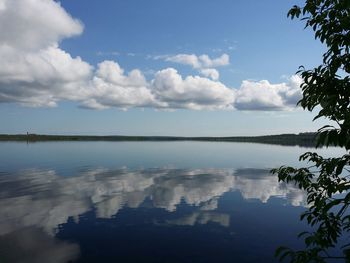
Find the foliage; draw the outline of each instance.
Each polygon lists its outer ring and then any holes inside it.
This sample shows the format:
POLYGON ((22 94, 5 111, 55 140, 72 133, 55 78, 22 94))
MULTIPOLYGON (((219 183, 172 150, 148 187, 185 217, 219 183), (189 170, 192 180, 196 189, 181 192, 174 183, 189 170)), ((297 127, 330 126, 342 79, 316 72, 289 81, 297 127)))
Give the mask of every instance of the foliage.
POLYGON ((274 169, 272 173, 277 173, 280 181, 295 183, 300 188, 305 190, 307 195, 308 210, 301 215, 301 220, 307 220, 308 224, 312 226, 313 232, 303 232, 298 236, 303 237, 306 245, 304 250, 295 251, 285 247, 277 249, 276 254, 281 261, 287 259, 291 262, 325 262, 329 259, 340 259, 350 261, 350 244, 341 244, 348 236, 350 229, 350 217, 349 213, 350 197, 350 181, 349 177, 350 157, 349 153, 350 145, 350 40, 350 0, 306 0, 304 6, 294 6, 287 15, 292 18, 300 18, 306 22, 305 28, 309 27, 314 31, 315 39, 319 39, 327 47, 327 51, 323 54, 323 61, 321 65, 308 71, 302 66, 297 73, 301 75, 303 82, 301 86, 303 96, 298 104, 308 111, 319 111, 314 119, 325 118, 329 120, 330 124, 318 129, 317 146, 328 146, 332 145, 341 147, 345 149, 346 154, 337 158, 324 158, 316 153, 308 152, 300 156, 300 161, 307 161, 311 166, 298 169, 284 166, 278 169, 274 169), (332 248, 338 248, 343 253, 340 255, 332 255, 332 248))

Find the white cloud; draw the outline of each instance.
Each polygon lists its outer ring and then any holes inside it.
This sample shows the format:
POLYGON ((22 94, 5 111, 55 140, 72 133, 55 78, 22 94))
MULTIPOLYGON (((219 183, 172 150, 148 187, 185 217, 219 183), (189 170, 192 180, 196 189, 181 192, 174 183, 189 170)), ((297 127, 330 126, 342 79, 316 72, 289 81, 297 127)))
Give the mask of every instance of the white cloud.
POLYGON ((30 0, 26 1, 16 0, 2 0, 0 15, 0 54, 0 102, 16 102, 28 106, 55 106, 57 101, 64 99, 74 99, 81 96, 84 83, 90 78, 92 67, 78 57, 74 58, 58 47, 58 42, 64 38, 80 34, 84 28, 78 20, 74 19, 56 2, 49 0, 30 0))
POLYGON ((182 77, 174 68, 167 68, 169 69, 162 70, 156 73, 154 80, 152 82, 152 91, 155 93, 158 100, 166 103, 166 107, 171 108, 183 108, 199 110, 204 109, 232 109, 232 104, 234 100, 234 94, 233 90, 228 88, 222 83, 213 81, 209 79, 196 76, 189 76, 184 79, 182 77))
POLYGON ((169 61, 189 65, 205 77, 195 76, 181 76, 175 69, 167 68, 154 73, 154 77, 147 81, 142 72, 137 69, 125 72, 116 61, 102 61, 96 68, 84 61, 79 57, 73 57, 59 47, 60 40, 81 34, 83 29, 82 23, 68 14, 58 2, 50 0, 0 0, 0 72, 0 103, 8 103, 12 102, 31 107, 53 107, 63 100, 77 101, 81 107, 96 109, 103 109, 113 107, 124 109, 135 107, 150 107, 158 109, 175 109, 180 108, 198 110, 236 109, 241 110, 284 110, 293 108, 296 102, 301 97, 299 86, 302 80, 297 76, 292 76, 288 83, 272 84, 266 80, 260 81, 243 81, 239 89, 230 88, 219 81, 219 73, 215 67, 228 65, 230 61, 229 55, 225 54, 215 58, 211 58, 205 54, 199 56, 192 54, 180 54, 173 56, 164 56, 157 58, 169 61))
POLYGON ((116 63, 112 61, 105 61, 100 63, 91 84, 91 89, 87 100, 83 100, 82 105, 89 108, 102 109, 108 107, 128 108, 133 107, 153 107, 161 106, 161 103, 156 101, 142 73, 138 70, 133 70, 126 75, 124 74, 124 70, 116 63))
POLYGON ((73 100, 79 98, 84 92, 84 88, 86 81, 90 78, 92 67, 87 63, 83 61, 79 57, 73 58, 66 52, 54 46, 49 47, 36 52, 27 52, 9 47, 0 46, 0 102, 16 102, 28 106, 55 106, 57 101, 64 99, 68 99, 73 100))
POLYGON ((247 80, 243 81, 240 87, 236 93, 236 99, 234 103, 235 108, 239 110, 286 110, 295 108, 296 103, 300 100, 301 96, 301 92, 300 85, 302 83, 302 79, 297 75, 295 75, 290 78, 288 83, 271 84, 268 80, 256 81, 251 81, 247 80))
POLYGON ((166 56, 164 57, 165 61, 168 61, 186 65, 189 65, 196 69, 213 68, 222 66, 229 65, 229 56, 228 54, 224 54, 217 58, 212 59, 207 55, 205 54, 198 56, 194 54, 177 54, 179 55, 171 56, 166 56))
POLYGON ((229 65, 230 61, 229 55, 224 53, 219 57, 211 59, 207 54, 205 54, 198 56, 194 54, 180 54, 172 56, 159 56, 155 59, 163 59, 166 61, 192 66, 192 68, 197 69, 200 73, 206 77, 210 77, 211 79, 216 80, 219 78, 219 72, 215 68, 217 67, 229 65))
POLYGON ((207 68, 224 66, 229 65, 230 61, 228 60, 230 59, 228 54, 224 54, 217 58, 213 59, 212 59, 207 55, 204 54, 204 55, 199 56, 199 61, 201 62, 202 68, 207 68))
POLYGON ((124 71, 119 65, 119 64, 113 61, 104 61, 98 65, 98 69, 96 72, 96 78, 98 78, 102 79, 111 84, 115 85, 124 86, 141 87, 147 85, 146 81, 142 73, 138 70, 134 70, 129 73, 128 76, 124 76, 124 71))
POLYGON ((72 18, 61 6, 59 2, 48 0, 2 0, 0 6, 1 6, 0 11, 0 44, 6 46, 14 47, 23 50, 38 50, 54 44, 65 38, 81 34, 83 30, 82 23, 77 20, 72 18))
POLYGON ((218 80, 219 78, 219 73, 216 69, 210 68, 206 69, 201 69, 200 72, 203 76, 211 78, 213 80, 218 80))
MULTIPOLYGON (((147 81, 141 71, 137 70, 133 70, 126 74, 122 68, 115 62, 111 61, 104 61, 98 65, 98 69, 95 73, 88 92, 79 92, 86 95, 79 98, 83 107, 95 109, 102 109, 112 107, 126 109, 134 107, 151 107, 159 109, 180 109, 203 110, 228 110, 232 109, 248 111, 252 111, 256 110, 265 111, 277 110, 277 111, 294 109, 297 102, 301 97, 301 91, 299 87, 301 82, 301 78, 295 75, 289 78, 288 82, 273 84, 266 80, 258 81, 243 81, 239 89, 230 88, 218 81, 214 81, 208 78, 197 76, 192 76, 182 77, 175 69, 171 68, 164 69, 155 73, 154 77, 151 81, 147 81)), ((211 75, 211 79, 215 79, 215 69, 206 71, 202 74, 211 75)))
POLYGON ((115 51, 109 51, 107 52, 103 51, 99 51, 95 53, 97 54, 95 55, 100 56, 119 56, 120 54, 119 52, 115 51))
POLYGON ((201 68, 201 65, 199 60, 197 56, 193 54, 177 54, 179 55, 165 57, 165 61, 168 61, 191 66, 194 68, 201 68))

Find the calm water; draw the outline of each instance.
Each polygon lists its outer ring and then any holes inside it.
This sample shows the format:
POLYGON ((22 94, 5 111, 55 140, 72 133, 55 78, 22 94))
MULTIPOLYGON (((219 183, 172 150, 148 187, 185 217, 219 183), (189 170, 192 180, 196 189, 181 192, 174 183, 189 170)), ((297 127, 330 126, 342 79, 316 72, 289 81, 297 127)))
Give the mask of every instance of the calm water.
MULTIPOLYGON (((285 164, 300 165, 297 161, 299 155, 309 149, 258 144, 211 142, 58 142, 54 143, 0 143, 0 262, 174 262, 274 262, 274 250, 280 244, 299 248, 303 243, 295 238, 297 233, 306 229, 305 223, 299 222, 299 215, 305 208, 305 196, 292 185, 280 184, 275 176, 269 174, 269 169, 285 164)), ((318 151, 327 155, 337 154, 338 148, 318 151)))

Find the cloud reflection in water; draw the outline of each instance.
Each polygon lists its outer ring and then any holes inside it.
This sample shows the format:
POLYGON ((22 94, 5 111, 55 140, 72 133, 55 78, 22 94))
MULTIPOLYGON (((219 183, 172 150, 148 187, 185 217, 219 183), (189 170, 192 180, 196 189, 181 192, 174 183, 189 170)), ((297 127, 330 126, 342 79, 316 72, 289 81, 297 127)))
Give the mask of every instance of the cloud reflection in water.
MULTIPOLYGON (((59 226, 67 222, 70 217, 79 223, 79 216, 94 209, 98 218, 111 218, 118 215, 118 211, 124 207, 139 208, 147 199, 154 208, 164 209, 170 212, 176 212, 177 206, 183 202, 194 207, 194 211, 176 218, 166 220, 161 224, 181 226, 190 226, 214 223, 226 227, 230 226, 230 215, 216 211, 218 207, 219 198, 225 193, 231 191, 239 191, 244 199, 257 199, 265 203, 272 197, 282 197, 295 206, 304 205, 305 201, 304 195, 292 185, 280 184, 275 176, 270 175, 268 170, 254 169, 147 169, 134 170, 124 169, 111 170, 100 168, 81 172, 74 176, 61 176, 52 170, 45 170, 29 169, 10 174, 4 174, 0 176, 0 244, 9 240, 18 240, 17 236, 22 236, 29 231, 41 240, 48 239, 47 244, 51 244, 50 250, 62 253, 66 250, 72 259, 80 253, 77 245, 59 242, 54 238, 59 226)), ((25 250, 26 243, 20 242, 18 246, 25 250)), ((35 248, 27 245, 27 249, 35 252, 35 248)), ((61 260, 51 262, 64 262, 65 258, 61 260)))
POLYGON ((304 194, 292 185, 280 184, 275 176, 270 175, 268 170, 258 169, 158 169, 130 170, 126 169, 110 170, 102 168, 83 172, 71 177, 60 176, 51 170, 26 170, 13 174, 0 176, 0 206, 2 210, 0 221, 0 234, 5 234, 13 231, 20 227, 35 226, 43 228, 47 233, 54 234, 58 225, 66 222, 69 217, 74 217, 77 221, 80 215, 95 208, 99 218, 110 218, 117 213, 124 206, 138 208, 148 197, 154 207, 165 209, 170 212, 175 211, 177 206, 182 200, 189 205, 195 206, 202 210, 210 210, 214 211, 217 207, 217 198, 229 191, 240 191, 244 199, 258 199, 265 203, 272 197, 284 197, 294 206, 305 205, 304 194))

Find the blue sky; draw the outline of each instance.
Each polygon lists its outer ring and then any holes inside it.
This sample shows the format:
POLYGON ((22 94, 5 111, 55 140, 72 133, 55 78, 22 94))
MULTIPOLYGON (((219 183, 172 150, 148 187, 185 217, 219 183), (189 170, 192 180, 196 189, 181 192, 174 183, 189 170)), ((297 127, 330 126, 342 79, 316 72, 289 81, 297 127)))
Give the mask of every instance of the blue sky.
POLYGON ((0 133, 22 133, 27 132, 57 134, 100 134, 216 136, 294 133, 316 130, 322 123, 311 123, 313 115, 294 107, 295 103, 300 97, 300 78, 294 74, 300 65, 311 67, 320 63, 324 47, 314 39, 311 30, 305 30, 302 22, 289 20, 286 15, 291 6, 302 1, 286 1, 178 0, 123 1, 109 0, 101 1, 63 0, 59 3, 49 0, 0 0, 0 41, 0 133))

